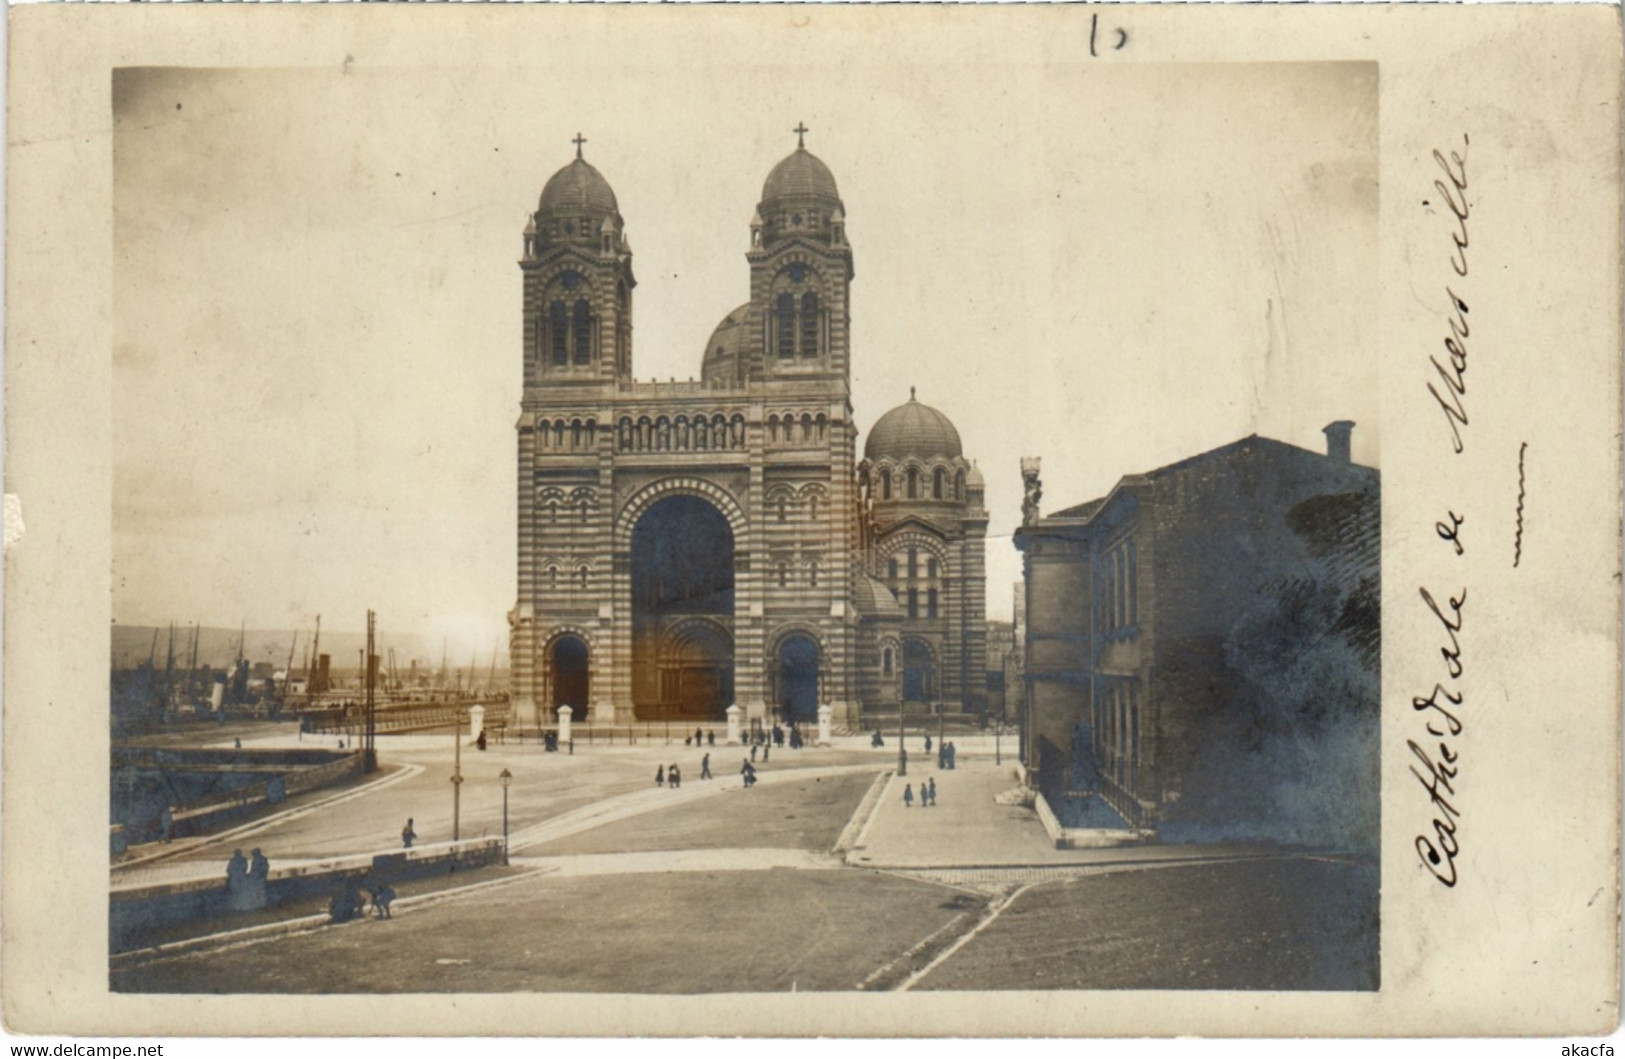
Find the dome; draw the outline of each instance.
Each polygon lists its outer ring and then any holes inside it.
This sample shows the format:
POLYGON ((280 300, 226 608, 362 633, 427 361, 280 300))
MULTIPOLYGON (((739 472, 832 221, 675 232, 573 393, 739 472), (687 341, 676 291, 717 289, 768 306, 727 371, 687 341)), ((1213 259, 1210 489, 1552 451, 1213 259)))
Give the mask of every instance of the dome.
POLYGON ((854 606, 861 615, 900 616, 903 611, 892 590, 885 584, 861 572, 856 572, 853 577, 852 586, 852 597, 854 606))
POLYGON ((583 212, 618 215, 618 204, 613 191, 603 176, 591 165, 579 157, 557 172, 546 183, 540 199, 539 214, 577 214, 583 212))
POLYGON ((783 197, 821 197, 839 202, 839 195, 832 172, 822 161, 801 146, 796 151, 779 162, 771 171, 764 184, 761 200, 765 203, 783 197))
POLYGON ((917 401, 912 391, 909 402, 885 413, 869 432, 865 445, 865 458, 872 460, 887 458, 899 460, 907 456, 926 458, 941 456, 952 459, 962 456, 961 440, 956 428, 943 413, 917 401))
POLYGON ((967 475, 967 487, 972 488, 985 488, 985 483, 984 476, 977 466, 973 464, 967 475))
POLYGON ((751 306, 748 302, 729 313, 716 327, 708 340, 702 360, 702 377, 706 382, 735 381, 738 374, 738 364, 749 335, 748 314, 751 306))

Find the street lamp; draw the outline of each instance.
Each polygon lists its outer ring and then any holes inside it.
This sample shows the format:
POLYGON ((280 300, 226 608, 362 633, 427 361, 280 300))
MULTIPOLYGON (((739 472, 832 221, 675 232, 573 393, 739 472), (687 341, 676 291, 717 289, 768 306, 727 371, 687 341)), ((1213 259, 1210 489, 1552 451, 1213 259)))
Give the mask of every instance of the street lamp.
POLYGON ((899 700, 898 764, 897 776, 907 776, 907 755, 904 743, 905 730, 904 725, 904 712, 906 705, 906 700, 899 700))
POLYGON ((450 781, 453 785, 454 801, 453 834, 453 840, 457 842, 460 838, 460 787, 463 781, 460 769, 460 750, 461 742, 462 710, 460 706, 456 711, 453 728, 454 732, 454 771, 450 781))
POLYGON ((504 865, 508 865, 509 855, 508 792, 513 778, 511 772, 505 767, 500 774, 499 778, 503 791, 503 839, 504 865))

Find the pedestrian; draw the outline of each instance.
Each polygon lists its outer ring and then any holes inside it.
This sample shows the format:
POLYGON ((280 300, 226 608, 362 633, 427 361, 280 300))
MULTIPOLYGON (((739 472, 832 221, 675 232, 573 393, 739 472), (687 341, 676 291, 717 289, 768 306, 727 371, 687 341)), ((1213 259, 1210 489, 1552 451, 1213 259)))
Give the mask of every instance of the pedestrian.
POLYGON ((692 737, 685 735, 684 739, 685 743, 685 747, 692 745, 691 740, 692 737))
POLYGON ((771 748, 771 743, 764 741, 762 748, 762 760, 764 763, 769 760, 771 748))
POLYGON ((410 849, 417 836, 414 827, 413 819, 409 818, 402 830, 401 835, 404 848, 410 849))
POLYGON ((709 764, 710 757, 708 752, 702 758, 701 779, 709 779, 713 778, 709 764))
POLYGON ((657 772, 655 778, 655 782, 658 788, 665 786, 665 768, 663 764, 657 766, 657 772))
POLYGON ((911 808, 914 800, 914 795, 911 784, 905 784, 905 789, 903 797, 905 808, 911 808))
POLYGON ((715 734, 714 729, 707 730, 707 745, 714 747, 715 743, 715 734))
POLYGON ((701 744, 702 734, 702 730, 697 727, 693 737, 694 744, 697 748, 701 744))
POLYGON ((241 749, 242 745, 240 737, 234 739, 234 749, 241 749))
POLYGON ((934 807, 937 803, 937 792, 934 777, 927 780, 928 799, 926 803, 934 807))
POLYGON ((750 761, 755 762, 758 753, 759 747, 757 743, 753 741, 751 745, 750 756, 750 761))
POLYGON ((372 904, 375 915, 379 918, 392 918, 391 905, 396 896, 396 892, 386 883, 380 883, 373 891, 372 904))
POLYGON ((884 746, 884 741, 881 732, 877 729, 873 734, 871 740, 871 748, 880 748, 884 746))
POLYGON ((245 911, 253 908, 250 891, 249 865, 240 848, 235 850, 227 868, 228 904, 233 911, 245 911))
POLYGON ((932 749, 932 740, 928 733, 924 739, 924 752, 929 753, 932 749))
POLYGON ((258 847, 252 850, 247 885, 247 902, 255 908, 264 908, 268 902, 269 861, 258 847))
POLYGON ((956 765, 957 749, 955 744, 951 740, 948 744, 948 769, 952 770, 956 769, 956 765))
POLYGON ((678 763, 672 763, 668 769, 668 784, 671 789, 679 789, 681 780, 678 763))
POLYGON ((482 752, 487 749, 487 738, 485 732, 482 730, 476 738, 476 745, 478 750, 482 752))
POLYGON ((573 757, 575 741, 574 741, 573 734, 568 743, 568 754, 573 757))

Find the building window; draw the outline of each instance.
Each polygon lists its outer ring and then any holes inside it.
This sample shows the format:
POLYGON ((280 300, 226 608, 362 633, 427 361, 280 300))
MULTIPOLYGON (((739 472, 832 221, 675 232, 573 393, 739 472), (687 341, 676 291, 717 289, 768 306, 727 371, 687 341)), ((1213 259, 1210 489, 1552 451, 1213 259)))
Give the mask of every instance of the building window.
POLYGON ((908 499, 918 499, 918 473, 916 469, 911 467, 907 472, 907 490, 906 495, 908 499))
POLYGON ((892 648, 888 647, 883 650, 883 675, 890 677, 893 673, 893 653, 892 648))
POLYGON ((549 589, 556 589, 558 585, 558 569, 552 565, 547 568, 548 584, 549 589))
POLYGON ((809 292, 803 295, 801 303, 801 353, 804 358, 816 357, 819 351, 819 318, 818 297, 816 293, 809 292))
POLYGON ((938 616, 938 592, 936 588, 932 588, 927 590, 927 617, 935 620, 938 616))
POLYGON ((954 499, 963 501, 965 498, 965 476, 963 471, 956 473, 954 499))
POLYGON ((577 299, 573 312, 572 328, 574 344, 574 362, 578 367, 590 364, 592 343, 592 332, 590 311, 586 299, 577 299))
POLYGON ((782 562, 777 565, 777 581, 778 587, 783 588, 787 586, 787 564, 782 562))
POLYGON ((929 558, 927 562, 927 575, 930 580, 936 580, 938 576, 938 564, 936 558, 929 558))
POLYGON ((588 588, 589 584, 589 567, 583 566, 577 570, 578 587, 584 590, 588 588))
POLYGON ((942 468, 937 468, 933 474, 933 499, 938 500, 944 499, 945 472, 942 468))
POLYGON ((811 587, 818 588, 818 582, 819 568, 818 563, 814 562, 809 565, 809 577, 811 587))
POLYGON ((817 521, 819 514, 819 500, 818 495, 814 494, 809 497, 809 516, 811 521, 817 521))
POLYGON ((907 552, 907 568, 908 578, 911 582, 917 579, 918 575, 918 553, 916 548, 910 548, 907 552))
POLYGON ((549 336, 551 351, 551 361, 554 367, 568 366, 568 318, 564 302, 556 299, 550 306, 549 315, 549 336))
POLYGON ((897 558, 891 558, 888 562, 888 579, 894 583, 898 580, 899 566, 897 558))
POLYGON ((907 617, 910 619, 918 619, 918 590, 910 587, 907 591, 907 617))
POLYGON ((776 336, 778 356, 782 359, 789 359, 794 356, 795 330, 795 297, 789 293, 783 293, 778 296, 776 303, 776 336))
POLYGON ((883 501, 892 499, 892 478, 890 470, 886 470, 881 473, 882 497, 883 501))
POLYGON ((784 522, 787 520, 787 502, 785 498, 780 497, 777 502, 777 521, 784 522))

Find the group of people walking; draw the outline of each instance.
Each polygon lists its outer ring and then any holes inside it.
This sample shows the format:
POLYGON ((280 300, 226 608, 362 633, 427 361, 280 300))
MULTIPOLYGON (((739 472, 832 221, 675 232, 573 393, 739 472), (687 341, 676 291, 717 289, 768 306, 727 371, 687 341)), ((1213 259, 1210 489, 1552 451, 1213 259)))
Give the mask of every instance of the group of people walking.
POLYGON ((715 729, 702 733, 701 729, 697 728, 692 736, 685 736, 685 746, 691 746, 698 747, 702 745, 715 746, 715 729))
MULTIPOLYGON (((936 805, 937 792, 934 777, 920 783, 919 799, 922 807, 928 807, 936 805)), ((915 794, 912 784, 905 784, 903 799, 906 808, 912 807, 915 800, 915 794)))
POLYGON ((230 907, 237 912, 264 908, 268 902, 268 888, 269 862, 258 847, 252 850, 252 862, 244 856, 240 848, 235 850, 227 866, 227 884, 230 907))

